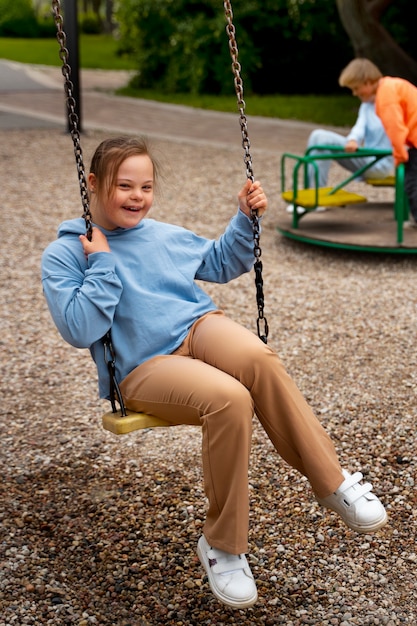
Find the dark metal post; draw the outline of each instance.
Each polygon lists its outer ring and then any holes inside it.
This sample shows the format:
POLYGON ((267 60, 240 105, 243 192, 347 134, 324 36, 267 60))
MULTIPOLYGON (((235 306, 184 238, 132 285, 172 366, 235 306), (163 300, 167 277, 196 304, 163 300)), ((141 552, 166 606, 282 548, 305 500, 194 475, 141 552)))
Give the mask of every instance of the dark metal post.
MULTIPOLYGON (((71 81, 73 84, 73 97, 75 101, 75 112, 78 118, 78 130, 82 132, 81 104, 80 89, 79 66, 79 47, 78 30, 77 7, 77 0, 64 0, 64 19, 67 47, 69 52, 68 61, 71 71, 71 81)), ((68 122, 68 132, 71 131, 69 120, 68 122)))

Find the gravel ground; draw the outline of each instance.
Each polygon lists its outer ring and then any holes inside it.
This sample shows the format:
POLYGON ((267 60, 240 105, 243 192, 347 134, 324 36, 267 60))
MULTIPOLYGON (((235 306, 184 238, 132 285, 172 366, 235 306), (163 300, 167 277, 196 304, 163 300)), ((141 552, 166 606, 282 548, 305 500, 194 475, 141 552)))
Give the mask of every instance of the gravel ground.
MULTIPOLYGON (((384 625, 417 624, 416 543, 417 514, 415 446, 416 386, 414 257, 362 254, 308 247, 282 238, 275 229, 275 217, 285 208, 279 197, 278 158, 254 149, 255 175, 261 179, 270 199, 270 213, 264 222, 261 240, 270 346, 275 347, 333 439, 346 469, 363 471, 388 508, 391 523, 372 536, 357 535, 316 503, 307 482, 275 455, 263 431, 255 424, 250 474, 251 494, 250 562, 258 583, 259 603, 240 612, 220 605, 212 596, 196 555, 196 544, 202 528, 206 505, 201 481, 199 429, 188 427, 148 430, 117 438, 101 429, 102 402, 97 399, 96 374, 88 353, 66 346, 52 324, 40 289, 39 270, 41 251, 55 236, 58 222, 81 213, 71 139, 58 130, 0 131, 2 207, 1 389, 0 626, 23 625, 182 626, 191 625, 384 625)), ((157 141, 155 147, 166 166, 161 195, 152 216, 187 226, 208 237, 220 234, 236 205, 236 194, 245 177, 240 145, 226 149, 157 141)), ((252 274, 225 286, 207 285, 207 289, 228 314, 255 331, 256 309, 252 274)), ((86 163, 103 135, 96 132, 82 138, 86 163)))

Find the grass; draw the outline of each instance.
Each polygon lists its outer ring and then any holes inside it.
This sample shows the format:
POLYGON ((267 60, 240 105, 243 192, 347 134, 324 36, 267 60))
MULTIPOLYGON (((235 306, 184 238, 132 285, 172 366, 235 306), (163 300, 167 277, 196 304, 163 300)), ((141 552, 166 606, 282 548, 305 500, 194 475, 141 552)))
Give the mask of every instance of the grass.
MULTIPOLYGON (((122 70, 136 69, 136 63, 124 56, 117 56, 117 42, 111 35, 87 35, 81 34, 79 38, 79 49, 80 65, 84 68, 122 70)), ((44 39, 25 39, 0 37, 0 58, 11 60, 23 63, 57 66, 62 65, 59 56, 59 44, 55 37, 44 39)))
MULTIPOLYGON (((359 101, 351 96, 343 94, 339 95, 282 95, 278 94, 266 96, 247 94, 245 98, 246 110, 247 115, 251 115, 311 122, 317 124, 321 124, 352 127, 357 116, 359 101)), ((147 99, 205 109, 234 113, 238 111, 237 100, 233 93, 229 96, 181 94, 164 94, 146 90, 135 90, 130 87, 119 89, 118 94, 127 96, 147 99)))
MULTIPOLYGON (((263 96, 245 94, 246 112, 249 115, 291 119, 320 124, 351 127, 356 119, 359 101, 348 94, 326 95, 277 95, 263 96)), ((109 35, 91 35, 79 34, 79 50, 80 64, 82 68, 121 70, 136 69, 136 63, 129 58, 117 55, 117 41, 109 35)), ((59 45, 55 37, 48 39, 30 39, 0 38, 0 58, 32 64, 59 66, 61 62, 59 55, 59 45)), ((134 90, 129 87, 118 91, 120 95, 149 99, 199 108, 229 112, 237 112, 236 98, 233 93, 229 96, 181 94, 164 94, 152 91, 134 90)), ((231 75, 231 89, 233 89, 233 79, 231 75)))

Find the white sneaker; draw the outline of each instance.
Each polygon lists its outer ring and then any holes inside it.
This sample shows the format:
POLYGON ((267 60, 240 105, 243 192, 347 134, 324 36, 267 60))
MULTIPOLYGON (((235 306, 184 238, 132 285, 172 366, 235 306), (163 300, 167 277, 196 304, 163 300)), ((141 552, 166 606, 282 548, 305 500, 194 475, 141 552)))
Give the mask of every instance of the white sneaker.
MULTIPOLYGON (((307 212, 307 211, 308 210, 301 206, 297 205, 297 213, 298 215, 302 215, 307 212)), ((294 206, 293 204, 289 204, 286 208, 286 212, 290 214, 294 214, 294 206)), ((322 206, 317 206, 314 210, 314 212, 318 212, 322 212, 326 211, 326 207, 322 206)), ((310 210, 310 212, 313 212, 313 211, 310 210)))
POLYGON ((372 487, 371 483, 359 484, 363 477, 362 473, 358 472, 351 475, 347 471, 343 470, 343 475, 345 479, 334 494, 318 500, 320 504, 334 511, 340 515, 348 527, 360 533, 369 533, 377 530, 386 524, 388 518, 385 510, 379 499, 372 492, 372 487))
POLYGON ((246 558, 244 554, 236 555, 230 554, 219 549, 211 548, 203 534, 198 541, 197 552, 200 560, 207 574, 210 586, 213 593, 220 601, 229 606, 236 608, 245 608, 253 605, 256 601, 258 596, 255 582, 246 558))
MULTIPOLYGON (((292 214, 294 213, 294 206, 293 204, 289 204, 286 208, 286 212, 292 214)), ((297 205, 297 213, 298 215, 302 215, 307 211, 302 207, 297 205)))

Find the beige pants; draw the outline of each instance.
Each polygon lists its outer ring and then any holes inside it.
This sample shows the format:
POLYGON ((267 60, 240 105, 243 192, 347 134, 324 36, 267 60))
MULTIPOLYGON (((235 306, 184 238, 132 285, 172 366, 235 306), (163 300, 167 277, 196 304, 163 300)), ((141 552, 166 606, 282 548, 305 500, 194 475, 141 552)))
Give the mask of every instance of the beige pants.
POLYGON ((286 372, 278 356, 256 336, 218 311, 206 315, 194 324, 187 338, 176 352, 170 355, 155 357, 135 368, 122 382, 120 386, 127 407, 133 410, 147 412, 176 424, 202 425, 202 456, 205 490, 208 500, 208 510, 204 531, 207 541, 214 547, 236 554, 248 552, 249 503, 248 474, 253 414, 257 416, 279 455, 308 478, 317 497, 325 497, 334 491, 344 480, 333 444, 293 381, 286 372))

